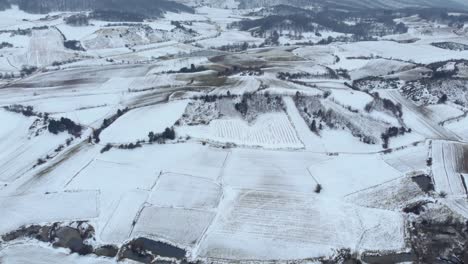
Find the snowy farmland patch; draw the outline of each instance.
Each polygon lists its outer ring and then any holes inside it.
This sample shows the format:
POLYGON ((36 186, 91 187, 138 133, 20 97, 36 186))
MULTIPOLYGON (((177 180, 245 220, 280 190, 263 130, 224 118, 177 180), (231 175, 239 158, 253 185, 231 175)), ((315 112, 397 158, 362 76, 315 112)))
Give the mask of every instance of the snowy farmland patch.
POLYGON ((362 208, 338 201, 323 199, 317 196, 279 191, 232 190, 223 201, 222 210, 208 231, 206 237, 201 243, 199 251, 199 256, 211 258, 234 259, 283 260, 312 258, 330 254, 334 249, 346 247, 364 249, 379 249, 398 250, 404 248, 403 219, 399 213, 375 209, 362 208))
POLYGON ((341 197, 354 192, 395 179, 402 176, 400 172, 386 164, 379 155, 351 155, 341 154, 330 159, 330 160, 312 165, 308 168, 314 177, 323 187, 322 195, 337 197, 341 197))
POLYGON ((250 33, 243 31, 239 31, 232 30, 228 31, 221 32, 217 37, 199 41, 196 43, 206 48, 219 47, 226 45, 241 44, 245 42, 249 44, 253 44, 258 45, 262 43, 265 39, 253 37, 250 33))
POLYGON ((54 62, 59 62, 70 59, 75 57, 74 53, 66 50, 63 43, 64 39, 58 30, 54 29, 49 29, 45 30, 37 30, 33 31, 30 41, 29 47, 26 54, 18 56, 13 58, 13 64, 19 67, 23 65, 49 66, 54 62))
POLYGON ((302 117, 293 100, 290 96, 284 96, 283 101, 285 105, 287 113, 291 121, 306 149, 309 150, 320 151, 324 151, 325 147, 323 143, 317 135, 311 132, 309 126, 302 117))
POLYGON ((397 211, 402 209, 409 203, 426 196, 425 194, 411 178, 407 177, 404 177, 393 180, 371 187, 345 197, 346 201, 365 207, 376 208, 391 210, 395 210, 397 211))
POLYGON ((465 140, 466 141, 468 141, 468 116, 466 117, 462 117, 460 118, 461 119, 455 120, 445 125, 446 128, 456 134, 461 138, 465 140))
POLYGON ((293 53, 298 56, 312 61, 318 64, 323 65, 330 65, 336 63, 337 58, 334 54, 334 50, 333 47, 325 46, 315 46, 313 47, 302 47, 294 50, 293 53))
POLYGON ((172 127, 175 123, 183 114, 187 105, 188 101, 182 100, 184 101, 175 101, 164 104, 145 107, 132 110, 121 117, 109 127, 102 132, 101 136, 102 142, 123 143, 133 142, 137 140, 146 140, 149 132, 153 131, 155 133, 161 133, 168 127, 172 127))
POLYGON ((433 141, 432 146, 432 170, 435 186, 435 190, 440 193, 444 193, 451 196, 466 196, 467 192, 466 188, 463 183, 462 176, 464 168, 464 146, 460 144, 441 141, 433 141))
POLYGON ((137 216, 138 212, 142 209, 143 205, 146 200, 148 196, 148 191, 140 190, 134 190, 126 193, 122 195, 117 206, 110 217, 101 230, 100 239, 107 243, 114 243, 119 244, 128 239, 132 231, 133 223, 137 216))
POLYGON ((428 155, 428 149, 425 144, 421 144, 415 147, 410 147, 387 154, 382 155, 383 159, 386 163, 402 173, 406 173, 414 171, 424 171, 428 169, 427 163, 428 155))
POLYGON ((67 185, 67 189, 72 190, 77 190, 96 189, 104 191, 111 191, 117 194, 124 190, 131 190, 139 188, 149 190, 156 180, 158 172, 150 170, 147 168, 141 168, 135 164, 127 163, 118 163, 96 159, 88 166, 83 170, 67 185))
POLYGON ((33 120, 25 117, 19 114, 10 113, 0 110, 0 119, 7 124, 0 129, 0 149, 2 149, 0 156, 0 182, 11 182, 20 177, 25 173, 33 168, 37 163, 38 159, 52 153, 60 144, 64 144, 66 140, 69 136, 63 133, 59 135, 53 135, 47 132, 39 134, 39 136, 31 135, 29 129, 32 124, 33 120))
POLYGON ((402 96, 398 91, 394 90, 381 90, 379 93, 381 97, 385 98, 390 99, 396 103, 400 103, 402 105, 403 117, 405 124, 409 124, 413 131, 418 133, 423 136, 427 138, 445 139, 456 140, 457 136, 452 132, 440 126, 434 121, 427 117, 420 107, 419 107, 412 102, 402 96))
POLYGON ((227 151, 191 143, 180 144, 150 145, 138 149, 135 149, 130 152, 126 150, 113 150, 104 154, 101 159, 112 163, 132 165, 140 170, 148 171, 152 173, 159 174, 160 171, 173 173, 194 175, 207 179, 216 180, 219 176, 223 168, 227 155, 227 151))
POLYGON ((397 61, 386 59, 374 59, 369 61, 366 65, 358 69, 351 71, 350 75, 351 75, 352 79, 359 79, 371 76, 379 76, 383 75, 392 74, 396 72, 408 70, 415 66, 414 64, 397 61))
POLYGON ((65 221, 86 220, 92 219, 97 217, 99 213, 98 204, 98 193, 94 191, 85 191, 81 192, 65 192, 46 194, 28 194, 28 195, 0 197, 0 211, 3 212, 3 219, 0 228, 0 234, 4 234, 8 232, 16 229, 23 225, 49 223, 65 221))
POLYGON ((329 158, 324 155, 302 152, 271 151, 263 150, 250 150, 234 149, 229 156, 223 175, 223 183, 232 187, 254 189, 267 189, 295 191, 309 193, 313 192, 317 183, 307 169, 308 166, 322 163, 329 158))
POLYGON ((192 136, 192 137, 226 143, 234 143, 238 145, 256 146, 260 146, 268 148, 302 148, 303 146, 288 118, 285 113, 269 113, 259 115, 251 124, 240 118, 228 118, 212 120, 208 126, 187 126, 178 128, 178 132, 192 136))
POLYGON ((70 254, 67 250, 54 248, 51 246, 45 244, 29 243, 23 244, 11 245, 0 250, 0 262, 4 263, 25 264, 30 264, 33 258, 35 264, 61 264, 65 263, 86 264, 114 264, 115 260, 93 256, 81 256, 77 254, 70 254))
POLYGON ((201 237, 212 221, 216 213, 197 210, 170 208, 153 207, 151 206, 143 209, 137 221, 132 233, 132 237, 147 237, 177 245, 185 248, 194 246, 201 237))
POLYGON ((51 117, 59 119, 62 117, 67 118, 75 122, 75 123, 96 128, 97 128, 102 124, 102 120, 107 117, 117 112, 116 106, 99 106, 96 107, 81 109, 73 111, 67 112, 58 113, 50 115, 51 117))
POLYGON ((463 115, 464 112, 456 107, 455 105, 447 104, 439 104, 435 105, 430 105, 425 107, 430 110, 430 111, 429 115, 431 119, 438 123, 447 120, 458 117, 463 115))
POLYGON ((405 44, 389 41, 366 41, 364 42, 358 42, 347 44, 337 45, 343 50, 337 53, 338 56, 356 57, 363 56, 380 56, 386 58, 391 58, 420 63, 429 63, 451 59, 461 59, 467 57, 468 51, 456 52, 458 51, 442 50, 427 44, 405 44))
POLYGON ((350 106, 352 109, 361 110, 363 111, 365 107, 368 103, 372 102, 373 98, 369 95, 365 93, 357 91, 349 90, 342 90, 336 89, 331 92, 331 97, 338 103, 345 106, 350 106))
POLYGON ((153 205, 161 207, 169 207, 189 209, 213 209, 217 207, 222 193, 221 186, 218 184, 210 180, 189 175, 169 173, 165 173, 160 176, 156 185, 148 202, 153 205))

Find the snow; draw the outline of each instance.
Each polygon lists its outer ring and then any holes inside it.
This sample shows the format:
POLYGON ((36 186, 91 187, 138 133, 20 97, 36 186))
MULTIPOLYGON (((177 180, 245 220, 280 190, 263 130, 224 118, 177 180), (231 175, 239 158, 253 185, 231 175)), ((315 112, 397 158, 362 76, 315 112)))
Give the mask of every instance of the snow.
MULTIPOLYGON (((12 29, 48 25, 50 29, 33 31, 31 36, 0 34, 0 41, 11 42, 15 47, 0 50, 0 72, 16 72, 25 64, 40 66, 39 72, 25 78, 1 81, 0 107, 14 104, 31 105, 36 111, 49 113, 51 118, 67 117, 85 126, 83 135, 57 154, 54 150, 72 136, 64 132, 54 136, 44 129, 37 137, 31 126, 36 118, 0 110, 0 189, 0 235, 24 225, 62 222, 87 221, 96 229, 93 245, 114 244, 119 246, 133 238, 144 237, 170 243, 188 250, 190 258, 215 262, 296 261, 333 255, 337 249, 350 248, 353 252, 407 250, 405 242, 405 216, 401 209, 413 202, 435 198, 461 216, 467 216, 466 192, 462 179, 467 181, 466 148, 461 141, 468 141, 468 120, 465 107, 451 103, 421 106, 407 99, 398 90, 380 89, 379 95, 403 106, 402 121, 385 111, 364 112, 365 106, 374 99, 366 93, 350 89, 344 83, 368 76, 413 80, 430 71, 422 63, 468 58, 468 53, 441 49, 431 46, 432 42, 450 41, 468 44, 462 31, 452 32, 450 27, 436 28, 438 24, 406 21, 410 28, 409 34, 385 38, 398 39, 420 38, 414 43, 403 44, 387 40, 295 47, 285 28, 279 42, 293 45, 253 49, 228 55, 224 60, 209 60, 223 52, 204 48, 244 42, 259 44, 265 40, 227 26, 244 18, 241 11, 220 8, 237 6, 235 1, 206 0, 214 7, 195 7, 196 14, 168 12, 164 18, 142 22, 155 30, 152 34, 125 26, 107 27, 105 21, 93 21, 91 26, 73 27, 65 24, 62 18, 74 13, 63 13, 53 20, 38 20, 46 15, 27 14, 15 8, 0 12, 0 29, 12 29), (186 113, 192 96, 225 95, 229 91, 233 96, 249 92, 283 97, 284 111, 261 113, 251 119, 243 117, 220 100, 222 115, 208 124, 175 126, 177 138, 162 144, 145 144, 140 148, 129 150, 114 148, 107 152, 100 153, 106 143, 124 144, 147 139, 149 132, 159 133, 172 126, 186 113), (375 145, 364 144, 347 129, 325 127, 317 133, 312 132, 292 100, 298 90, 304 95, 320 97, 326 91, 332 92, 327 99, 319 99, 324 106, 341 114, 354 125, 378 139, 375 145), (348 70, 352 80, 314 77, 303 79, 307 86, 276 78, 278 72, 326 74, 329 68, 348 70), (232 65, 248 66, 264 64, 264 75, 243 77, 240 73, 222 77, 216 72, 232 65), (414 131, 390 140, 391 151, 384 151, 379 141, 381 133, 390 126, 404 126, 414 131), (88 142, 87 137, 107 119, 128 106, 128 111, 101 132, 101 143, 88 142), (435 193, 425 194, 410 176, 428 173, 434 179, 435 193), (81 52, 64 49, 61 30, 68 40, 80 40, 88 50, 81 52), (204 72, 166 74, 192 64, 210 69, 204 72), (174 29, 171 21, 187 22, 184 26, 199 33, 192 35, 174 29), (38 158, 51 155, 46 164, 33 168, 38 158), (76 62, 51 67, 53 61, 64 61, 70 59, 80 59, 76 62), (428 166, 427 157, 433 157, 432 166, 428 166), (449 194, 444 198, 436 196, 442 192, 449 194), (315 192, 319 183, 322 188, 319 194, 315 192), (423 33, 429 28, 433 34, 423 33), (128 36, 120 37, 127 30, 128 36)), ((30 239, 1 244, 0 262, 14 263, 85 263, 115 263, 117 259, 79 256, 30 239)), ((313 32, 303 32, 304 41, 320 39, 313 32)), ((463 75, 464 67, 451 62, 444 70, 458 68, 463 75)), ((322 37, 342 35, 335 32, 321 31, 322 37)))
POLYGON ((0 118, 6 122, 5 124, 11 124, 11 126, 7 125, 0 129, 0 146, 2 150, 0 157, 0 182, 11 182, 20 177, 33 168, 39 158, 43 158, 47 155, 52 155, 54 151, 60 144, 64 144, 66 140, 69 136, 64 133, 58 135, 54 135, 46 132, 36 136, 29 131, 29 126, 32 125, 32 118, 26 118, 19 114, 7 113, 0 109, 0 118))
POLYGON ((163 173, 160 177, 156 185, 148 202, 153 205, 161 207, 169 207, 189 209, 216 209, 222 193, 221 186, 213 181, 195 176, 169 173, 163 173))
POLYGON ((75 190, 98 189, 102 191, 111 191, 118 194, 123 190, 142 189, 150 189, 156 180, 158 172, 150 170, 146 168, 141 168, 132 164, 123 164, 105 160, 95 159, 94 161, 81 171, 73 179, 66 187, 70 190, 75 190), (108 184, 112 182, 112 186, 108 184))
POLYGON ((445 127, 451 131, 455 133, 461 138, 462 138, 466 141, 468 141, 468 117, 463 117, 465 118, 460 118, 460 119, 453 122, 449 122, 445 127))
POLYGON ((414 67, 414 64, 391 60, 385 59, 374 59, 367 62, 364 66, 358 69, 351 71, 350 75, 352 79, 360 79, 365 77, 374 76, 379 76, 401 71, 414 67))
POLYGON ((403 209, 408 204, 413 201, 417 201, 417 199, 428 198, 425 194, 411 178, 407 177, 404 177, 393 180, 374 186, 368 188, 353 194, 346 196, 346 201, 369 208, 376 208, 399 211, 403 209))
POLYGON ((134 142, 138 140, 146 140, 149 132, 153 131, 155 133, 161 133, 166 129, 164 128, 172 127, 175 123, 183 114, 188 103, 185 99, 181 101, 175 101, 165 104, 145 107, 132 110, 121 117, 110 126, 102 132, 101 137, 102 142, 107 143, 107 142, 118 143, 127 143, 134 142), (121 132, 125 130, 125 134, 121 132))
POLYGON ((424 115, 420 108, 410 101, 402 96, 398 91, 394 90, 381 90, 379 93, 381 97, 390 99, 396 103, 400 103, 402 105, 403 117, 405 124, 410 124, 412 130, 422 135, 427 138, 444 139, 448 139, 457 140, 457 136, 453 133, 449 131, 424 115))
POLYGON ((54 192, 58 192, 63 191, 64 187, 82 170, 91 164, 95 157, 100 152, 98 148, 89 147, 81 142, 77 142, 66 149, 60 155, 49 161, 37 170, 34 170, 15 181, 6 188, 5 192, 13 194, 39 193, 54 192))
POLYGON ((368 42, 359 42, 347 44, 334 44, 343 50, 336 54, 340 57, 378 56, 386 58, 391 58, 420 63, 429 63, 448 60, 451 59, 462 59, 468 57, 468 51, 464 51, 460 52, 448 50, 442 50, 433 46, 425 44, 403 44, 391 41, 370 41, 368 42))
POLYGON ((309 127, 301 116, 292 98, 290 97, 283 97, 283 101, 285 104, 288 115, 301 140, 304 144, 307 150, 322 151, 324 150, 324 146, 319 140, 318 136, 312 133, 309 127))
MULTIPOLYGON (((77 190, 97 190, 101 193, 100 200, 100 215, 96 225, 100 228, 108 226, 110 217, 122 217, 119 209, 120 203, 124 203, 124 205, 128 205, 127 198, 121 198, 126 193, 137 189, 144 190, 150 190, 155 183, 158 177, 159 171, 155 171, 151 168, 136 166, 136 164, 128 164, 117 163, 110 161, 96 159, 82 170, 65 186, 66 190, 74 191, 77 190)), ((110 235, 106 232, 113 232, 104 229, 104 239, 112 240, 121 237, 121 234, 110 235)), ((141 199, 138 195, 134 198, 130 196, 130 199, 137 201, 141 199)), ((115 224, 111 222, 109 227, 111 231, 115 224)), ((128 209, 123 209, 125 213, 130 213, 128 209)), ((120 231, 125 232, 125 226, 120 231)), ((118 224, 125 225, 126 221, 118 224)), ((132 206, 139 207, 138 203, 132 206)), ((131 215, 126 217, 132 217, 131 215)), ((131 220, 127 219, 127 222, 131 220)))
MULTIPOLYGON (((7 264, 30 264, 33 258, 35 264, 61 264, 65 263, 88 264, 111 264, 116 262, 110 258, 97 257, 92 255, 86 256, 81 256, 77 254, 70 254, 67 250, 52 248, 50 245, 33 243, 24 243, 26 244, 11 245, 1 250, 0 251, 0 262, 7 264)), ((124 260, 122 263, 130 263, 124 260)))
POLYGON ((389 154, 383 154, 382 157, 385 162, 397 170, 403 173, 406 173, 414 171, 424 171, 428 169, 427 164, 428 154, 428 150, 426 144, 419 144, 418 146, 414 146, 408 147, 402 150, 395 151, 389 154))
POLYGON ((117 206, 108 221, 102 229, 100 236, 101 240, 106 243, 110 243, 119 244, 128 239, 132 231, 133 227, 133 223, 142 207, 148 196, 148 192, 141 190, 134 190, 123 194, 117 206))
POLYGON ((86 38, 96 32, 99 28, 100 27, 95 25, 83 26, 74 26, 68 25, 64 23, 56 26, 65 36, 67 40, 82 40, 86 38))
POLYGON ((326 161, 312 165, 308 168, 311 174, 323 188, 320 195, 335 197, 342 197, 351 193, 401 177, 401 173, 397 171, 385 163, 379 155, 349 155, 341 154, 326 161))
POLYGON ((243 31, 239 31, 234 30, 222 32, 214 38, 210 38, 205 40, 198 41, 196 42, 206 48, 215 47, 220 47, 226 45, 241 44, 246 42, 250 45, 254 44, 257 45, 261 44, 265 39, 252 37, 250 33, 243 31))
POLYGON ((432 170, 435 186, 435 190, 439 193, 445 192, 449 196, 466 196, 467 192, 463 184, 461 173, 463 169, 463 161, 464 155, 463 150, 463 146, 464 145, 441 141, 432 141, 432 170))
POLYGON ((219 142, 227 142, 245 146, 261 146, 267 148, 302 148, 302 144, 299 139, 287 116, 281 112, 276 113, 261 114, 250 124, 241 118, 224 118, 211 121, 209 125, 205 126, 187 126, 178 128, 177 132, 183 135, 188 135, 195 138, 199 138, 219 142))
POLYGON ((403 219, 399 213, 381 210, 362 208, 338 201, 326 200, 320 197, 291 192, 279 191, 231 190, 223 200, 222 211, 208 231, 206 238, 201 242, 199 254, 204 257, 247 260, 251 259, 272 260, 307 259, 330 254, 333 249, 345 247, 364 249, 381 249, 396 250, 404 248, 403 219))
POLYGON ((15 5, 11 8, 0 12, 0 17, 2 18, 0 21, 0 28, 3 29, 29 28, 35 25, 34 21, 24 21, 24 19, 31 20, 37 20, 44 16, 39 14, 30 14, 18 9, 18 6, 15 5))
POLYGON ((141 236, 148 237, 159 240, 167 241, 173 244, 185 247, 194 246, 197 240, 201 238, 203 233, 211 222, 215 215, 214 213, 205 211, 171 208, 149 207, 145 207, 142 211, 138 219, 132 234, 133 237, 137 237, 141 236), (158 221, 153 220, 158 219, 158 221))
POLYGON ((458 117, 463 115, 464 112, 456 107, 456 106, 449 104, 438 104, 436 105, 430 105, 426 107, 426 108, 430 110, 430 114, 431 119, 438 123, 447 120, 458 117))
POLYGON ((369 95, 363 92, 356 91, 350 90, 340 90, 336 89, 331 92, 331 98, 332 98, 338 103, 345 106, 350 106, 352 109, 363 110, 367 104, 373 101, 373 98, 369 95))
POLYGON ((325 155, 303 152, 281 151, 253 150, 248 150, 236 149, 231 151, 223 175, 223 180, 224 184, 234 187, 240 188, 278 190, 285 190, 310 193, 315 189, 317 183, 307 169, 311 165, 324 163, 329 157, 325 155))
POLYGON ((309 60, 320 65, 332 65, 336 62, 336 58, 334 55, 335 50, 334 47, 328 46, 314 46, 310 47, 301 47, 294 50, 293 53, 298 56, 309 60))
POLYGON ((62 117, 70 119, 76 123, 95 128, 100 128, 103 119, 117 112, 117 107, 111 106, 103 106, 101 107, 97 107, 87 108, 79 110, 61 113, 52 114, 50 117, 58 119, 62 117))
POLYGON ((2 225, 0 227, 0 235, 14 230, 24 225, 44 223, 49 223, 65 221, 71 221, 91 219, 97 217, 99 213, 98 204, 98 193, 94 191, 84 191, 82 192, 65 192, 45 194, 32 194, 17 196, 0 197, 0 211, 4 212, 3 215, 2 225))
POLYGON ((114 149, 105 153, 101 159, 110 163, 114 163, 127 165, 136 170, 143 170, 150 173, 154 173, 155 180, 160 171, 181 174, 188 174, 208 179, 215 180, 219 177, 225 162, 228 152, 224 150, 212 148, 199 144, 189 143, 184 144, 169 144, 161 145, 155 144, 136 149, 130 151, 114 149))
POLYGON ((63 44, 63 38, 61 34, 55 29, 48 29, 46 30, 34 30, 30 39, 30 43, 26 54, 16 57, 12 58, 14 63, 18 68, 24 65, 46 66, 50 65, 54 62, 58 62, 66 60, 71 58, 75 56, 71 51, 66 50, 63 44))

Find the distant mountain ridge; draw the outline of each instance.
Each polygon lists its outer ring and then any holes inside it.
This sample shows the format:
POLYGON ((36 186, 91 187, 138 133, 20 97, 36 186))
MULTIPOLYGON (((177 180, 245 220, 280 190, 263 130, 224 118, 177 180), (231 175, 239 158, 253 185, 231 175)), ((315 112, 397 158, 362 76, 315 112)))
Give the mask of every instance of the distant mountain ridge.
POLYGON ((327 7, 339 9, 361 10, 366 9, 391 9, 414 8, 414 7, 421 8, 436 8, 459 9, 468 10, 468 2, 464 0, 258 0, 254 1, 250 0, 238 0, 240 3, 239 8, 251 8, 266 7, 278 5, 288 5, 302 7, 327 7))
POLYGON ((10 7, 10 3, 6 0, 0 0, 0 10, 4 10, 10 7))
MULTIPOLYGON (((9 0, 11 4, 18 5, 20 9, 30 13, 47 13, 57 11, 97 11, 95 10, 117 12, 138 14, 149 18, 162 16, 166 12, 193 12, 193 9, 177 2, 164 0, 83 0, 9 0)), ((0 8, 2 1, 6 2, 8 0, 0 0, 0 8)))

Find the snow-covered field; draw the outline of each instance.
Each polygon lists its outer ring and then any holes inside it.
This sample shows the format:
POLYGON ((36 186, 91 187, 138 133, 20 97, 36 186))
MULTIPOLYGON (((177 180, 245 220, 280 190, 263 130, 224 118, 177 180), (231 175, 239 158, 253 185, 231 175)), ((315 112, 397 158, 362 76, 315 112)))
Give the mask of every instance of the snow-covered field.
POLYGON ((464 167, 464 158, 465 160, 463 145, 454 143, 439 141, 433 141, 432 146, 432 155, 433 163, 432 168, 435 184, 436 191, 440 193, 442 192, 450 196, 467 196, 467 191, 464 182, 462 174, 464 167))
MULTIPOLYGON (((338 252, 347 248, 358 259, 367 254, 414 253, 414 224, 421 217, 455 216, 459 219, 468 217, 467 189, 468 171, 468 108, 463 87, 443 86, 453 77, 462 85, 468 75, 468 51, 434 47, 433 42, 467 43, 467 30, 411 17, 398 19, 410 27, 407 34, 380 36, 374 41, 357 41, 350 36, 312 23, 313 32, 294 32, 292 20, 280 22, 277 39, 266 24, 243 32, 235 22, 250 18, 250 23, 275 9, 239 10, 237 1, 201 0, 180 0, 194 7, 194 13, 167 12, 164 17, 138 22, 118 23, 90 19, 89 25, 70 26, 63 19, 77 12, 34 15, 12 8, 0 13, 0 66, 0 236, 28 225, 73 225, 82 220, 95 229, 86 243, 95 248, 112 244, 122 251, 115 257, 84 256, 29 238, 0 243, 0 263, 127 263, 127 256, 150 262, 169 260, 149 257, 146 242, 131 246, 132 241, 144 238, 186 250, 186 260, 203 263, 317 263, 333 257, 328 263, 335 263, 338 252), (78 40, 85 50, 73 50, 65 47, 64 40, 78 40), (175 139, 162 134, 167 128, 174 128, 175 139), (430 210, 436 206, 443 207, 444 216, 430 210), (159 137, 153 142, 148 142, 150 131, 159 137), (426 188, 417 179, 423 176, 430 186, 426 188), (81 127, 81 133, 73 133, 73 124, 81 127), (439 85, 441 90, 426 88, 439 85), (32 112, 10 109, 28 109, 32 112)), ((359 22, 349 20, 346 25, 351 26, 359 22)))
POLYGON ((197 126, 183 127, 177 130, 182 134, 186 134, 192 137, 226 143, 233 143, 238 145, 253 146, 259 146, 269 148, 302 148, 302 144, 288 118, 284 113, 271 113, 260 115, 250 124, 242 119, 233 118, 227 119, 220 119, 214 120, 207 126, 197 126))
POLYGON ((46 194, 31 194, 16 196, 0 197, 0 208, 4 215, 0 229, 0 233, 4 234, 12 231, 24 225, 82 220, 97 218, 99 214, 98 201, 98 193, 95 191, 83 191, 81 192, 66 192, 46 194))
POLYGON ((184 247, 194 247, 210 224, 215 215, 213 212, 202 211, 198 210, 174 208, 150 207, 145 207, 142 211, 133 230, 132 235, 136 237, 143 236, 153 238, 157 240, 167 241, 167 242, 184 247), (158 222, 154 220, 158 218, 158 222))
MULTIPOLYGON (((34 256, 34 263, 41 264, 59 264, 66 263, 89 264, 111 264, 116 262, 113 260, 100 257, 88 256, 81 256, 77 254, 71 254, 66 250, 59 250, 48 245, 33 243, 21 244, 9 246, 0 251, 0 260, 3 263, 28 264, 32 262, 32 256, 34 256)), ((125 261, 122 263, 129 263, 125 261)))
POLYGON ((222 189, 220 185, 210 180, 195 176, 169 173, 163 173, 160 177, 148 202, 156 206, 163 207, 169 207, 189 209, 213 209, 217 207, 222 194, 222 189))
POLYGON ((313 256, 326 255, 331 253, 331 249, 335 247, 347 247, 363 249, 380 249, 397 250, 404 247, 404 239, 402 227, 403 219, 399 213, 382 210, 362 208, 337 201, 323 199, 316 195, 308 195, 299 193, 280 191, 232 190, 225 197, 221 206, 226 209, 217 217, 208 234, 201 244, 199 254, 206 257, 228 259, 251 259, 270 260, 275 259, 284 260, 296 258, 303 259, 313 256))
POLYGON ((145 107, 130 111, 122 116, 107 129, 103 132, 101 137, 103 142, 120 143, 128 143, 147 139, 149 132, 162 133, 167 128, 174 126, 175 122, 181 117, 184 112, 188 102, 186 101, 176 101, 165 104, 145 107))
POLYGON ((429 158, 427 145, 423 144, 419 144, 418 146, 413 146, 388 154, 383 155, 382 157, 385 162, 397 170, 403 173, 407 173, 417 171, 424 171, 428 169, 427 162, 428 158, 429 158))

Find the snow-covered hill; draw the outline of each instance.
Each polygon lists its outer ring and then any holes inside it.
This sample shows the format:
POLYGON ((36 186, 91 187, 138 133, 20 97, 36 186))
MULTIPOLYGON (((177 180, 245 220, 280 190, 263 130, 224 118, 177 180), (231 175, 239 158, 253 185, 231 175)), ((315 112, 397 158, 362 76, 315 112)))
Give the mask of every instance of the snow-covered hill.
POLYGON ((181 2, 193 7, 186 12, 157 5, 162 1, 113 1, 108 11, 82 11, 91 0, 48 0, 33 2, 16 0, 29 5, 31 14, 14 6, 0 12, 0 263, 100 263, 297 264, 320 263, 437 263, 467 259, 468 201, 468 53, 467 14, 441 9, 415 9, 381 12, 366 9, 442 5, 442 1, 395 0, 385 1, 313 1, 305 0, 244 2, 244 7, 276 4, 292 4, 248 10, 237 8, 238 1, 202 0, 181 2), (326 4, 330 9, 307 10, 309 4, 326 4))

